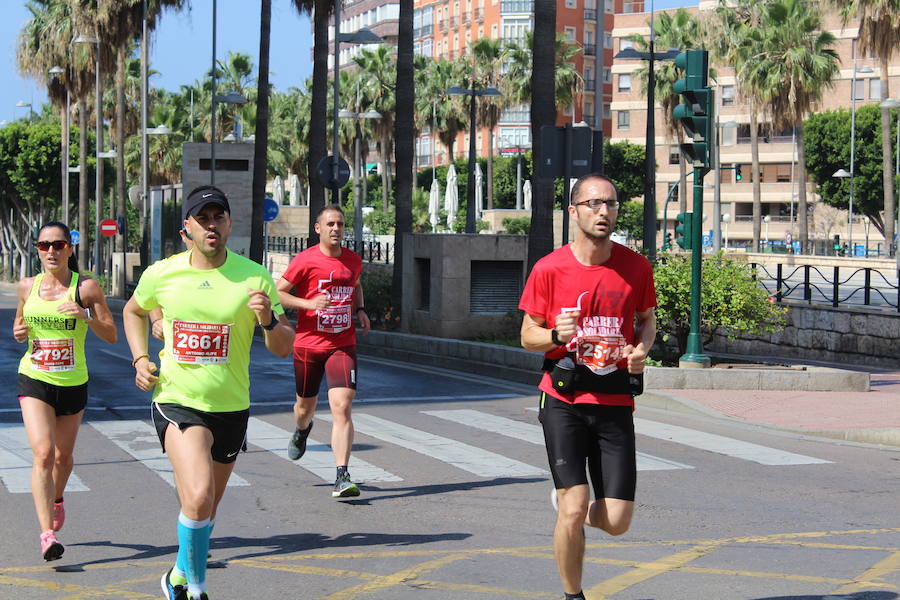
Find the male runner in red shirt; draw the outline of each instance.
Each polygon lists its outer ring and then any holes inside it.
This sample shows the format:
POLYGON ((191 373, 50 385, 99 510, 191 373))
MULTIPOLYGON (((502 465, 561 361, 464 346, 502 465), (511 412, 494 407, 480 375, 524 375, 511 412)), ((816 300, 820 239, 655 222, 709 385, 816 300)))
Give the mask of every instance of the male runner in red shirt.
POLYGON ((581 584, 585 543, 583 524, 601 529, 614 536, 626 532, 633 516, 636 478, 635 438, 632 414, 634 403, 628 375, 642 373, 647 355, 656 337, 656 298, 651 265, 644 257, 609 239, 615 227, 618 208, 617 192, 611 180, 597 173, 581 177, 572 188, 569 212, 575 227, 575 241, 546 256, 534 265, 518 307, 525 311, 520 338, 525 350, 545 352, 545 373, 539 386, 541 393, 540 415, 558 506, 558 516, 554 534, 554 549, 566 599, 584 599, 581 584), (563 371, 552 367, 560 360, 574 362, 574 380, 568 382, 563 371), (591 503, 584 463, 588 463, 596 501, 591 503))
POLYGON ((365 311, 360 280, 362 265, 361 257, 341 244, 344 233, 344 214, 338 205, 327 205, 316 217, 315 230, 319 235, 320 243, 296 255, 276 285, 284 307, 296 309, 298 314, 294 346, 294 365, 296 392, 294 411, 296 430, 288 444, 288 456, 296 461, 305 453, 307 440, 312 427, 318 393, 323 374, 327 377, 329 403, 333 419, 331 441, 337 472, 332 498, 358 497, 360 488, 350 480, 348 468, 354 432, 351 416, 351 407, 357 385, 357 369, 356 344, 353 316, 357 317, 364 334, 370 330, 370 322, 365 311))

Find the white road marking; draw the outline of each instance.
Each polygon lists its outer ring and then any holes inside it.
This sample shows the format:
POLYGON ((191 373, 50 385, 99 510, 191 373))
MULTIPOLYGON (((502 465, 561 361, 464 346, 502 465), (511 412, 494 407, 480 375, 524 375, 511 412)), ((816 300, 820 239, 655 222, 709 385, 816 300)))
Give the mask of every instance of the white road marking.
MULTIPOLYGON (((248 442, 273 453, 312 473, 326 482, 333 482, 336 474, 333 453, 328 445, 318 442, 313 437, 308 438, 306 454, 295 462, 288 457, 286 448, 293 432, 282 429, 258 418, 251 417, 248 426, 248 442)), ((393 482, 402 481, 402 478, 360 459, 356 455, 351 455, 349 467, 353 480, 357 482, 393 482)))
MULTIPOLYGON (((357 432, 385 441, 438 460, 479 476, 487 478, 545 476, 546 471, 501 455, 454 440, 429 433, 367 414, 355 413, 353 417, 354 427, 357 432)), ((321 417, 330 420, 330 415, 321 417)))
MULTIPOLYGON (((540 426, 522 422, 470 409, 430 411, 422 411, 426 414, 486 431, 543 446, 544 442, 543 432, 540 426)), ((636 457, 638 471, 692 469, 692 466, 639 452, 636 457)))
MULTIPOLYGON (((91 426, 145 466, 155 473, 170 485, 175 488, 174 476, 171 465, 167 457, 161 451, 158 437, 155 429, 152 425, 140 420, 121 420, 119 421, 91 421, 91 426)), ((228 487, 249 486, 248 482, 233 472, 228 482, 228 487)))
MULTIPOLYGON (((23 425, 2 423, 0 427, 0 479, 8 490, 12 493, 31 493, 31 476, 32 454, 25 430, 23 425)), ((90 490, 74 472, 70 475, 65 492, 86 491, 90 490)))
POLYGON ((634 418, 636 434, 664 440, 736 458, 770 466, 802 465, 807 464, 829 464, 830 461, 793 453, 718 435, 644 419, 634 418))

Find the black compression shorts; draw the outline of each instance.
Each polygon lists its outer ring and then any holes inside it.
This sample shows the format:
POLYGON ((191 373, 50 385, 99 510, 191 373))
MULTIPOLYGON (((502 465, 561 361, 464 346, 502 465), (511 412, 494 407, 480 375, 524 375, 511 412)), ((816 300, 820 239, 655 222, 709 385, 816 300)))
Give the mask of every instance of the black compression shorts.
POLYGON ((32 397, 42 401, 54 408, 56 416, 63 416, 74 415, 84 410, 88 399, 87 383, 75 386, 59 386, 33 379, 19 372, 17 380, 17 397, 32 397))
POLYGON ((636 470, 635 437, 632 410, 631 406, 622 406, 566 403, 542 392, 539 418, 542 424, 551 472, 556 489, 566 489, 576 485, 587 484, 586 463, 590 472, 595 498, 613 498, 634 501, 636 485, 636 470))
POLYGON ((211 450, 212 459, 216 462, 227 464, 235 461, 239 451, 246 451, 246 433, 250 410, 214 413, 201 411, 177 404, 161 404, 153 402, 151 411, 152 417, 164 453, 165 451, 165 430, 171 424, 176 426, 182 431, 192 426, 202 426, 210 430, 213 436, 213 444, 211 450))

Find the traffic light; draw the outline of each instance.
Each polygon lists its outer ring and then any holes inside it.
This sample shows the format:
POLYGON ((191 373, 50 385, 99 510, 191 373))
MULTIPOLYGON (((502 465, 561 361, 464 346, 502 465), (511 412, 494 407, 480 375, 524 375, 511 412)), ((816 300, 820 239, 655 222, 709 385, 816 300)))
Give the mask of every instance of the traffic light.
POLYGON ((693 213, 679 213, 676 217, 678 224, 675 229, 677 236, 675 242, 683 249, 688 250, 692 249, 693 225, 693 213))
POLYGON ((836 255, 840 252, 841 248, 840 235, 836 234, 833 237, 833 248, 835 252, 836 255))
POLYGON ((735 177, 735 181, 741 181, 743 177, 742 176, 742 165, 740 164, 736 164, 734 165, 735 177))
POLYGON ((666 231, 664 235, 664 242, 661 248, 662 251, 668 251, 672 246, 672 236, 671 232, 666 231))
POLYGON ((680 145, 681 153, 687 157, 695 168, 710 168, 711 145, 715 143, 713 121, 713 92, 708 86, 708 52, 704 50, 688 50, 677 55, 674 66, 684 71, 684 77, 676 81, 673 87, 674 91, 682 96, 683 102, 673 109, 673 117, 680 122, 691 141, 680 145))

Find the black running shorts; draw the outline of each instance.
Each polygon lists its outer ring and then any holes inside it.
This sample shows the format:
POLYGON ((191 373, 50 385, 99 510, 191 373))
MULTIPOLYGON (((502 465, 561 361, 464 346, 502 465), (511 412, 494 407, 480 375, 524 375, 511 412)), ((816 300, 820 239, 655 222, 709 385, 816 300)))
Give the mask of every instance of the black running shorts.
POLYGON ((87 382, 77 386, 59 386, 33 379, 19 372, 17 380, 17 397, 32 397, 42 401, 54 408, 56 416, 63 416, 74 415, 84 410, 88 397, 87 382))
POLYGON ((613 498, 634 501, 636 485, 636 470, 635 437, 632 410, 630 406, 597 405, 591 404, 569 404, 542 392, 539 418, 542 424, 551 472, 556 489, 566 489, 576 485, 587 484, 586 463, 590 472, 595 498, 613 498))
POLYGON ((175 425, 182 431, 192 426, 202 426, 210 430, 213 436, 213 444, 211 450, 212 459, 216 462, 226 464, 234 462, 240 450, 246 451, 246 434, 249 415, 249 409, 240 411, 215 413, 202 411, 176 404, 161 404, 153 402, 151 406, 152 418, 164 453, 165 451, 165 431, 169 424, 175 425))
POLYGON ((295 347, 293 352, 296 394, 302 398, 318 396, 323 375, 327 377, 328 388, 349 388, 355 390, 357 386, 357 358, 355 346, 346 346, 341 348, 329 349, 312 349, 295 347))

